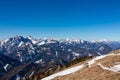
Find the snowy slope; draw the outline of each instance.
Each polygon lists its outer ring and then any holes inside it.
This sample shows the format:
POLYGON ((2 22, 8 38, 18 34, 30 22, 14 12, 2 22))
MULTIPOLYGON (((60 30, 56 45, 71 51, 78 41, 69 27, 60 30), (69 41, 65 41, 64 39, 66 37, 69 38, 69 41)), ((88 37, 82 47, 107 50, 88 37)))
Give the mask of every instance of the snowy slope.
POLYGON ((116 65, 114 65, 114 66, 109 68, 104 66, 100 63, 98 65, 104 70, 112 71, 120 74, 120 64, 116 65))
POLYGON ((83 68, 84 67, 86 66, 83 64, 78 66, 77 66, 63 71, 59 72, 45 78, 41 79, 42 80, 51 80, 58 76, 62 76, 70 74, 75 72, 83 68))
MULTIPOLYGON (((54 74, 42 79, 43 80, 51 80, 59 76, 62 76, 70 74, 78 71, 82 69, 83 68, 88 66, 88 68, 92 68, 91 67, 95 62, 96 64, 96 60, 97 61, 110 56, 120 56, 120 54, 116 54, 112 53, 111 54, 103 55, 96 57, 91 60, 86 63, 88 64, 84 63, 83 64, 70 68, 71 69, 67 69, 65 70, 54 74)), ((120 73, 120 64, 114 65, 114 66, 109 68, 102 65, 103 64, 98 63, 98 67, 99 65, 102 69, 112 71, 118 73, 120 73)))

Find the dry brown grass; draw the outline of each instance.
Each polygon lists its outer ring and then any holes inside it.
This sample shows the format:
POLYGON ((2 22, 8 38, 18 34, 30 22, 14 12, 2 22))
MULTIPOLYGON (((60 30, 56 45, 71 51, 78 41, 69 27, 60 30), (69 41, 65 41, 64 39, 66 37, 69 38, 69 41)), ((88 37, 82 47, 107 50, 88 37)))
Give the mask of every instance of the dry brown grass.
MULTIPOLYGON (((68 75, 56 77, 54 80, 120 80, 120 74, 110 71, 106 70, 103 70, 100 66, 99 68, 98 63, 100 63, 105 66, 108 67, 113 66, 119 62, 120 62, 120 55, 116 55, 118 56, 109 56, 95 62, 96 63, 91 66, 93 67, 88 68, 90 67, 86 67, 74 73, 68 75)), ((116 51, 115 50, 115 54, 119 54, 120 52, 120 50, 116 51)))
POLYGON ((117 56, 109 56, 101 60, 98 60, 97 63, 99 62, 105 66, 108 67, 114 66, 116 63, 120 62, 120 55, 115 55, 117 56))

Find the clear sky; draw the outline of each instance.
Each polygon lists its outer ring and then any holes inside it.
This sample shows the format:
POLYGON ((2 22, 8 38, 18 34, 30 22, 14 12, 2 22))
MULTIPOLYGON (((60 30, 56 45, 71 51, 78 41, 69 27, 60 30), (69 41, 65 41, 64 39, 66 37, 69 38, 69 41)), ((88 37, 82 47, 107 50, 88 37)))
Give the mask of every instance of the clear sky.
POLYGON ((78 38, 88 40, 108 39, 111 40, 120 40, 120 0, 0 0, 0 39, 3 39, 11 37, 17 35, 27 36, 30 35, 34 37, 35 38, 45 37, 52 38, 78 38))

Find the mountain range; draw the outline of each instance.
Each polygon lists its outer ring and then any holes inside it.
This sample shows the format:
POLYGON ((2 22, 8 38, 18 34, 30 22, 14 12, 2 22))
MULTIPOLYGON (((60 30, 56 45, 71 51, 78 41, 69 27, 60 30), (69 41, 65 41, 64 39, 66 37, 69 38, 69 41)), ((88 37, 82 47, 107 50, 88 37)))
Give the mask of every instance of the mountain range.
POLYGON ((28 80, 33 76, 38 75, 42 75, 38 77, 40 78, 39 79, 43 78, 51 74, 54 74, 50 71, 55 69, 55 70, 59 68, 59 70, 67 64, 77 59, 81 59, 87 57, 94 56, 92 57, 104 55, 114 50, 116 50, 120 48, 120 42, 118 41, 89 41, 78 39, 51 39, 45 38, 35 39, 30 36, 26 37, 20 36, 16 36, 11 38, 3 40, 0 41, 0 80, 28 80), (47 75, 44 74, 49 74, 47 75))

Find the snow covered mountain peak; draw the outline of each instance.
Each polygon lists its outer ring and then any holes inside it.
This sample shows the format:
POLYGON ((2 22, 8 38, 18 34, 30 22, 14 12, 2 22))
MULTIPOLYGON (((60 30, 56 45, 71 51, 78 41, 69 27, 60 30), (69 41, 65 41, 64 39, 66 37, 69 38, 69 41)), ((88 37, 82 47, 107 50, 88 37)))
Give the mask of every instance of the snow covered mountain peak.
POLYGON ((13 57, 14 55, 14 58, 18 59, 22 62, 26 62, 28 61, 37 54, 40 53, 45 53, 46 56, 55 54, 57 51, 57 56, 62 54, 62 52, 64 56, 65 55, 70 59, 74 58, 74 59, 76 58, 75 54, 73 53, 77 53, 80 56, 77 56, 77 57, 81 56, 81 55, 79 54, 84 53, 82 56, 84 56, 91 54, 94 55, 103 54, 111 50, 117 49, 120 48, 120 43, 114 42, 111 43, 107 42, 91 42, 80 39, 51 39, 45 38, 35 39, 30 36, 26 37, 18 36, 17 36, 1 41, 0 43, 0 47, 1 53, 12 56, 13 57), (70 54, 68 55, 70 56, 66 55, 66 54, 70 54), (63 53, 67 53, 65 54, 63 53), (72 57, 71 55, 72 53, 72 57), (61 53, 58 53, 59 52, 61 53))
POLYGON ((105 39, 101 39, 103 40, 99 40, 99 42, 109 42, 109 40, 105 39))
POLYGON ((99 42, 110 42, 110 41, 106 39, 103 39, 99 40, 91 40, 90 42, 94 43, 99 42))
MULTIPOLYGON (((96 42, 98 41, 93 42, 87 41, 80 39, 55 39, 43 38, 35 39, 30 36, 26 37, 20 36, 16 36, 5 40, 0 41, 0 54, 2 54, 11 58, 19 61, 20 63, 25 64, 31 62, 31 65, 35 65, 32 67, 35 67, 34 70, 31 70, 30 68, 30 73, 31 75, 33 71, 34 72, 36 73, 36 68, 45 66, 46 65, 49 63, 53 62, 58 65, 62 66, 76 59, 78 59, 84 57, 94 56, 98 56, 106 54, 111 51, 116 49, 120 48, 120 42, 106 42, 104 39, 104 42, 96 42)), ((5 68, 6 71, 10 70, 9 69, 10 65, 9 63, 7 63, 2 66, 5 68)), ((20 73, 19 75, 21 76, 20 73)))

